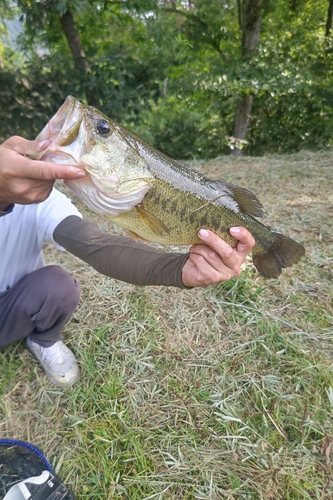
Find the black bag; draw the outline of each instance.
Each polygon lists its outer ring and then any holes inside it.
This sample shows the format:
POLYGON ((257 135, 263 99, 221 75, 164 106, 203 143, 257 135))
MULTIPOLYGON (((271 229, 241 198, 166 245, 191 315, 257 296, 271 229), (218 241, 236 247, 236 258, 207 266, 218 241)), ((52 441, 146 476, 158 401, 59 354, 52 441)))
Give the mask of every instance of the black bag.
POLYGON ((12 440, 0 439, 0 500, 75 500, 73 495, 69 488, 62 484, 58 477, 55 474, 52 467, 43 454, 39 449, 28 443, 12 440))

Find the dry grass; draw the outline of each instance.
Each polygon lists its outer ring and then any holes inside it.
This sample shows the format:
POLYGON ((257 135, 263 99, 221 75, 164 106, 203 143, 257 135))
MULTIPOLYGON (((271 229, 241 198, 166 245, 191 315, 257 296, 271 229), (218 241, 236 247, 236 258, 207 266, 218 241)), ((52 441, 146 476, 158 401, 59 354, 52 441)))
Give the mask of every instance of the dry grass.
MULTIPOLYGON (((0 351, 1 377, 0 436, 30 441, 40 447, 54 464, 63 480, 74 487, 77 499, 266 499, 332 499, 333 423, 333 180, 331 153, 302 153, 296 155, 270 158, 218 158, 213 161, 192 163, 193 167, 215 178, 220 178, 246 187, 256 193, 269 213, 265 222, 305 244, 307 253, 299 265, 284 271, 280 279, 267 281, 257 275, 248 261, 240 278, 222 285, 188 291, 160 287, 143 288, 121 283, 102 276, 72 256, 47 247, 47 261, 61 264, 81 280, 82 296, 79 307, 64 333, 81 364, 82 378, 72 390, 58 390, 50 384, 21 344, 0 351)), ((88 211, 76 200, 86 217, 110 232, 121 232, 106 220, 88 211)))

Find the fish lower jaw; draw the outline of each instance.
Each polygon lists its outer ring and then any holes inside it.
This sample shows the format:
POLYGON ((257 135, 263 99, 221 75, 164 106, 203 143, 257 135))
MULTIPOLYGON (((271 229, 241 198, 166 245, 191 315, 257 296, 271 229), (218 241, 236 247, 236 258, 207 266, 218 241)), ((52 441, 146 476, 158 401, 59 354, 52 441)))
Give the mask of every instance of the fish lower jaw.
POLYGON ((55 143, 53 143, 42 153, 41 160, 51 162, 51 163, 62 164, 77 166, 81 165, 80 157, 81 153, 73 148, 68 147, 66 148, 61 148, 55 143))

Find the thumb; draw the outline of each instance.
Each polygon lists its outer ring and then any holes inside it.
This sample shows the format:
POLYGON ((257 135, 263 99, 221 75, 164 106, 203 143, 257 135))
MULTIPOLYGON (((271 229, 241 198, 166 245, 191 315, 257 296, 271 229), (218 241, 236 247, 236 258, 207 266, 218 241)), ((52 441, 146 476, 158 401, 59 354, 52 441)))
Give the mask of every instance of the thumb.
POLYGON ((50 140, 36 141, 30 141, 18 136, 12 136, 2 145, 15 154, 21 155, 17 166, 17 170, 21 169, 21 174, 27 178, 33 179, 52 180, 61 179, 72 180, 86 177, 86 172, 82 169, 75 166, 60 164, 56 164, 45 161, 36 161, 41 155, 42 151, 46 149, 51 142, 50 140), (31 157, 35 157, 34 161, 31 157))
POLYGON ((50 140, 46 140, 42 141, 31 140, 31 141, 19 136, 13 136, 3 143, 3 146, 19 154, 26 156, 32 156, 36 155, 48 147, 51 142, 50 140))
POLYGON ((61 179, 68 180, 80 179, 86 177, 87 173, 83 170, 75 166, 50 163, 50 162, 31 160, 26 160, 29 161, 29 176, 36 179, 51 180, 61 179))
POLYGON ((253 237, 250 232, 246 229, 242 227, 233 227, 231 228, 230 229, 230 234, 237 240, 238 240, 236 247, 237 252, 242 255, 244 256, 248 254, 251 250, 255 244, 255 241, 253 237))

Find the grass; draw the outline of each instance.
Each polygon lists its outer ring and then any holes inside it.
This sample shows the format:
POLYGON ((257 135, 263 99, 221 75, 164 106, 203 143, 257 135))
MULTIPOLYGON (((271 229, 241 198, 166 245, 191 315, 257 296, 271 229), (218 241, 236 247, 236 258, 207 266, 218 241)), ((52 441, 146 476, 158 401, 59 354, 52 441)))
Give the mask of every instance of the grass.
MULTIPOLYGON (((214 178, 221 178, 244 186, 256 193, 269 213, 264 222, 304 243, 307 252, 300 264, 284 271, 278 280, 265 280, 256 273, 249 258, 239 278, 205 289, 185 290, 157 287, 144 288, 122 283, 102 276, 72 256, 46 247, 47 261, 61 264, 81 280, 82 296, 79 307, 63 333, 81 364, 82 378, 71 390, 60 390, 50 384, 21 343, 0 350, 0 436, 28 441, 40 447, 52 462, 63 481, 74 489, 77 500, 143 499, 328 500, 333 498, 333 302, 333 174, 331 153, 301 153, 291 156, 264 158, 220 158, 207 162, 194 162, 193 166, 214 178)), ((89 212, 76 200, 86 217, 110 232, 120 232, 106 220, 89 212)))

